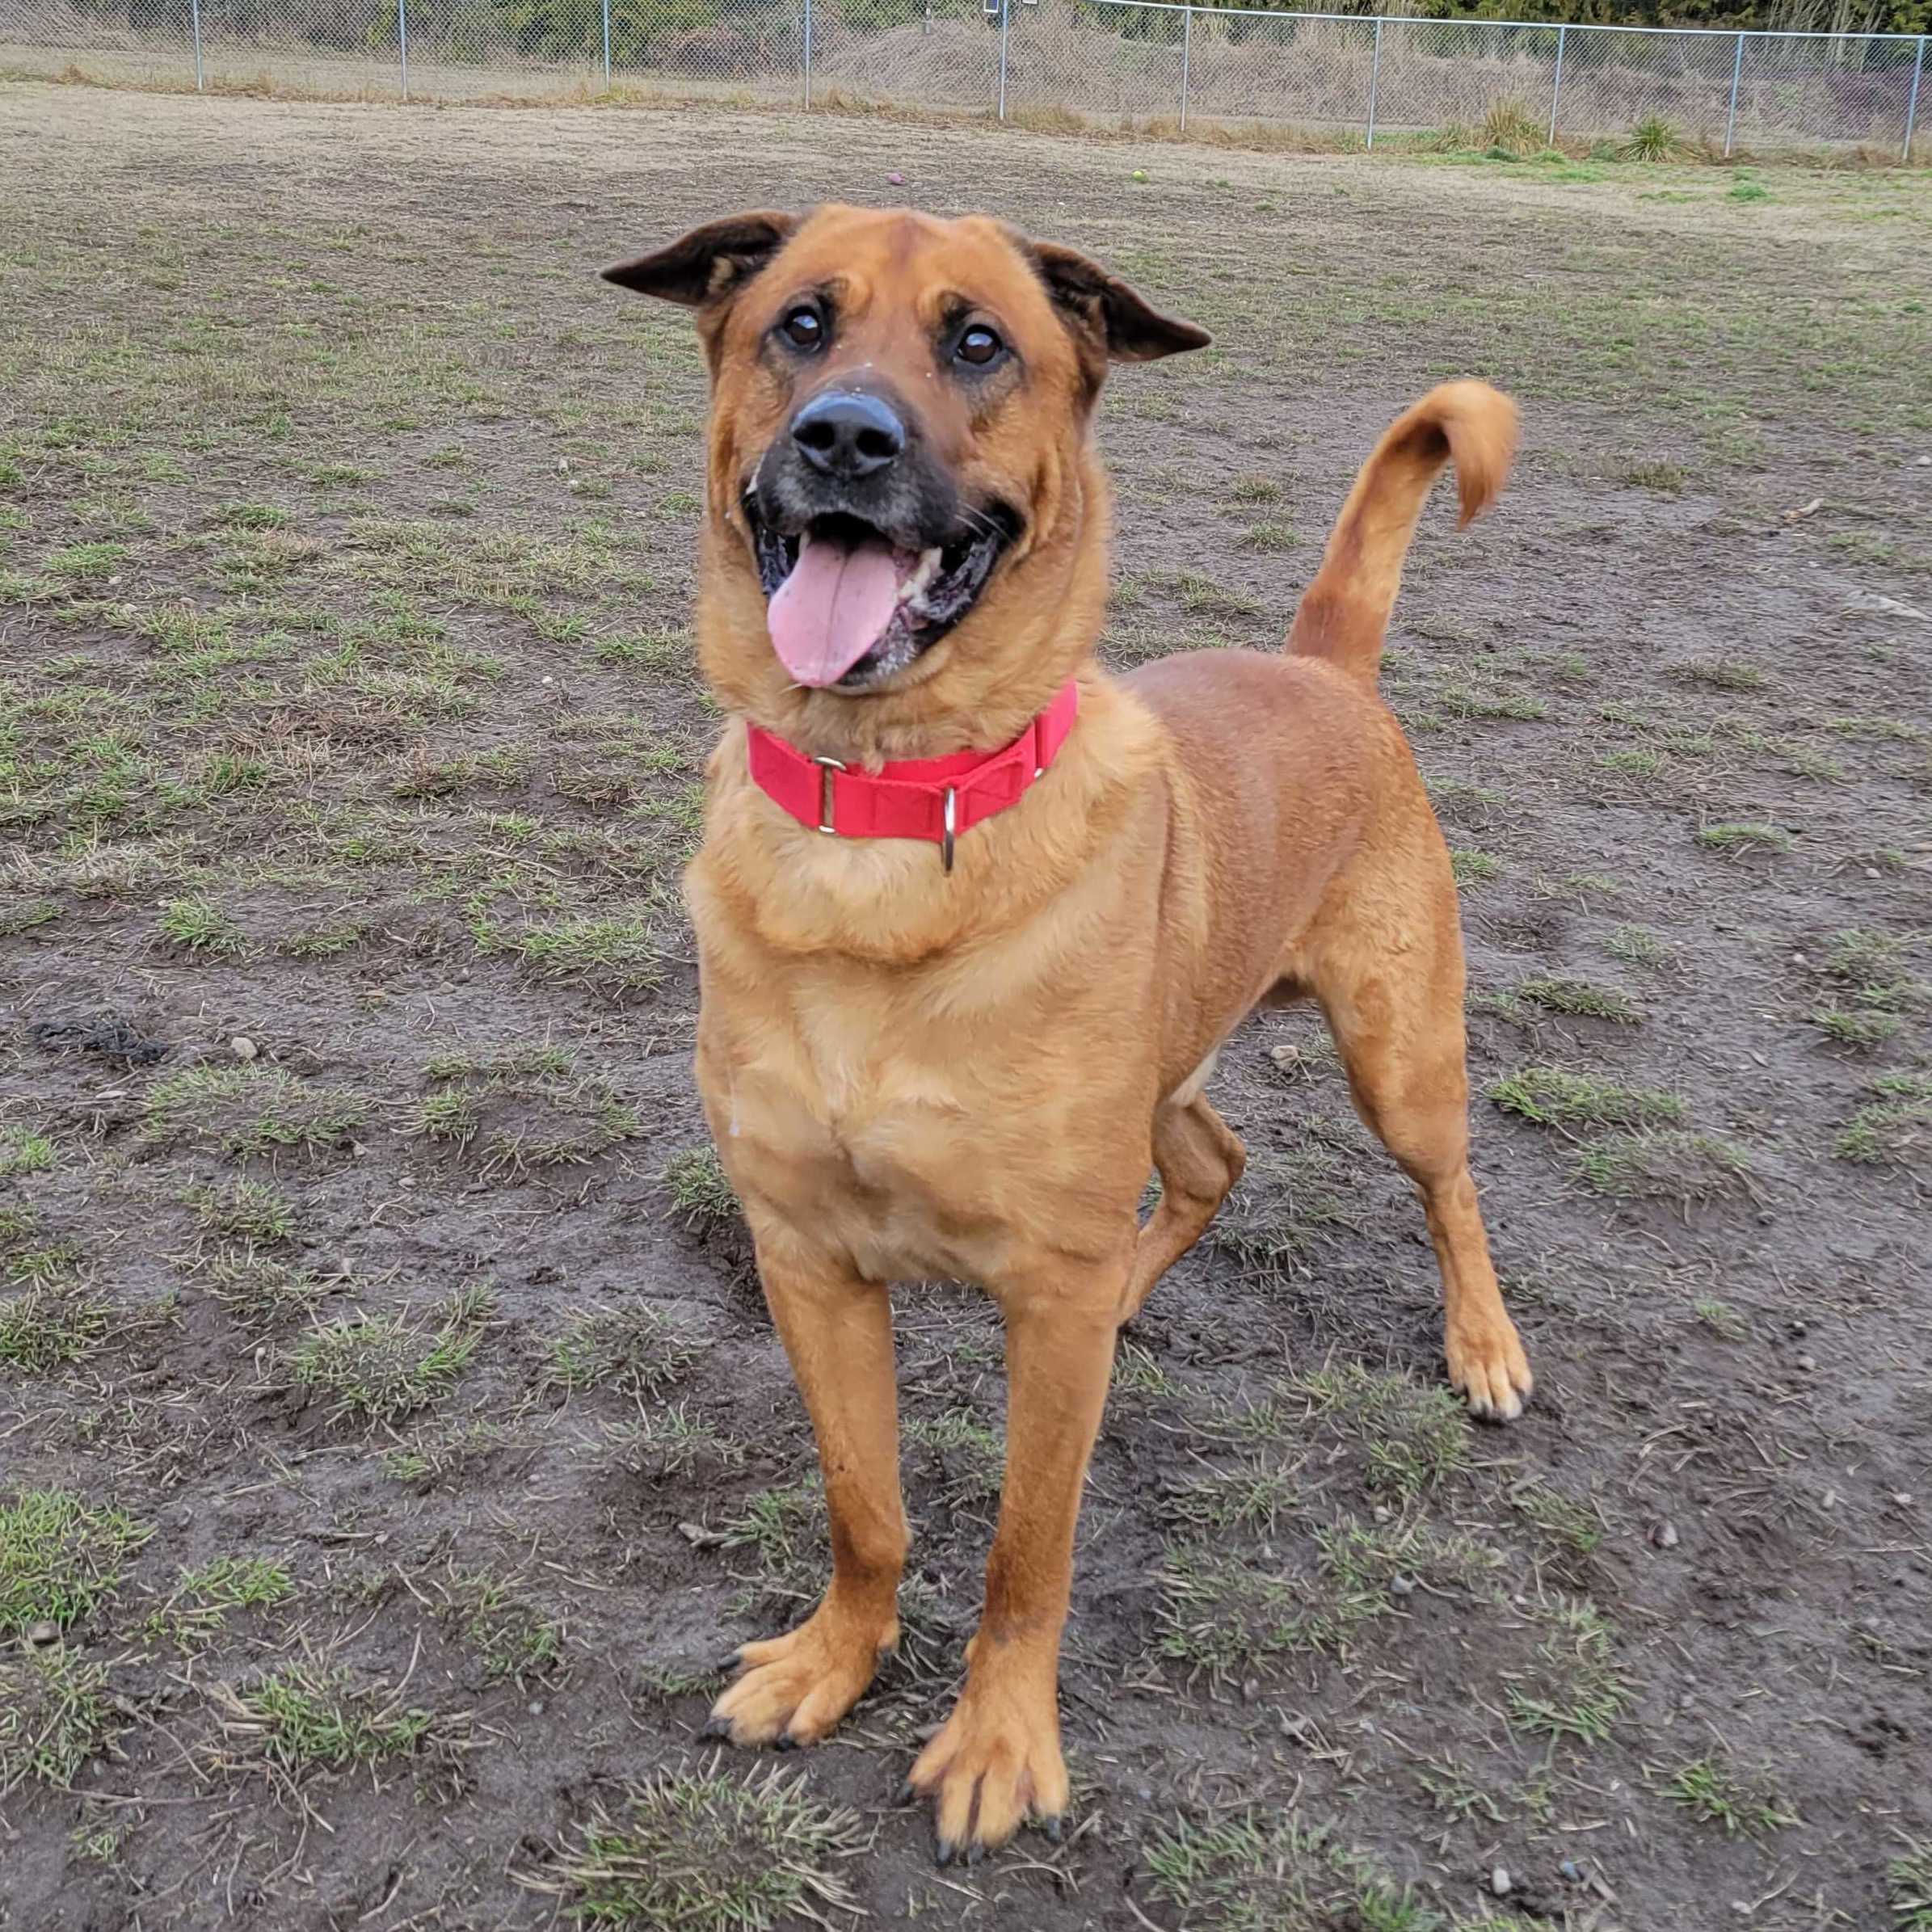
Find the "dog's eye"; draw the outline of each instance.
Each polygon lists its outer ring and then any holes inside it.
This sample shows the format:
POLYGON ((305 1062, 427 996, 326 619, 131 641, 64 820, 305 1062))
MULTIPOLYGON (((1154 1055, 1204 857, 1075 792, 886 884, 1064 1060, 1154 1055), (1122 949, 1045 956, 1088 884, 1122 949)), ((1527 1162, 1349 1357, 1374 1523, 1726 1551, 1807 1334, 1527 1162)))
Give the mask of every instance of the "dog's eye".
POLYGON ((972 325, 962 334, 954 351, 958 360, 974 367, 984 367, 994 362, 1002 353, 1005 346, 1001 339, 993 330, 984 325, 972 325))
POLYGON ((808 351, 818 349, 824 339, 824 324, 819 314, 810 306, 800 306, 788 313, 781 323, 781 332, 793 346, 808 351))

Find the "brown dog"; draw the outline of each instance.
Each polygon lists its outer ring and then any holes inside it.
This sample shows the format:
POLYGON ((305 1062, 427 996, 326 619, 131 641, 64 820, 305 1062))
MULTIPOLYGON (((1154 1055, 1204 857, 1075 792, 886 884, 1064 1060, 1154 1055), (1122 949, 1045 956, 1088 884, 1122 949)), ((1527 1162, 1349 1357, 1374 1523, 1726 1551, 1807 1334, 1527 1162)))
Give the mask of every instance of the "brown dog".
POLYGON ((621 285, 694 307, 713 379, 698 638, 703 674, 732 718, 712 762, 705 843, 688 878, 703 973, 697 1071, 712 1131, 751 1225, 766 1294, 814 1425, 829 1512, 834 1575, 817 1610, 789 1635, 747 1646, 713 1723, 739 1744, 816 1742, 853 1706, 898 1631, 894 1602, 909 1537, 900 1494, 890 1283, 933 1277, 979 1282, 1004 1310, 1009 1379, 1006 1483, 963 1693, 911 1771, 911 1787, 936 1796, 941 1859, 1003 1842, 1029 1812, 1054 1828, 1068 1799, 1055 1696, 1076 1517, 1119 1328, 1202 1232, 1243 1169, 1243 1148, 1202 1095, 1219 1048, 1257 1004, 1319 1000, 1344 1056, 1357 1107, 1420 1188, 1445 1287, 1448 1372, 1478 1416, 1514 1417, 1532 1378, 1496 1286, 1467 1162, 1463 953, 1447 852, 1397 724, 1374 689, 1383 634, 1414 524, 1434 476, 1454 457, 1467 521, 1501 488, 1514 446, 1513 406, 1476 382, 1440 387, 1384 436, 1352 491, 1282 656, 1231 650, 1177 655, 1118 680, 1093 663, 1105 591, 1109 503, 1089 426, 1108 359, 1151 360, 1206 343, 1090 261, 991 221, 834 208, 725 219, 606 274, 621 285), (1144 1227, 1136 1210, 1151 1166, 1163 1192, 1144 1227))

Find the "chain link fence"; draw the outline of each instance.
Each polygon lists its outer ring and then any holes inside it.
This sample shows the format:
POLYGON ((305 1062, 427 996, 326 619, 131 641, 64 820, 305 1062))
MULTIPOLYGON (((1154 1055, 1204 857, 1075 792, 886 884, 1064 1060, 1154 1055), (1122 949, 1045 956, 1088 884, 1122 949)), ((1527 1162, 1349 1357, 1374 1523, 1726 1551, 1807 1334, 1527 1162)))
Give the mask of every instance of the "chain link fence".
POLYGON ((1926 36, 1648 29, 1299 12, 1168 0, 0 0, 0 72, 57 74, 70 65, 100 78, 225 90, 261 87, 331 95, 451 99, 586 97, 626 87, 678 96, 831 106, 860 103, 987 114, 1035 124, 1129 124, 1155 133, 1214 125, 1317 131, 1363 144, 1421 137, 1477 146, 1612 140, 1659 159, 1677 149, 1723 152, 1850 148, 1910 161, 1932 149, 1932 84, 1926 36))

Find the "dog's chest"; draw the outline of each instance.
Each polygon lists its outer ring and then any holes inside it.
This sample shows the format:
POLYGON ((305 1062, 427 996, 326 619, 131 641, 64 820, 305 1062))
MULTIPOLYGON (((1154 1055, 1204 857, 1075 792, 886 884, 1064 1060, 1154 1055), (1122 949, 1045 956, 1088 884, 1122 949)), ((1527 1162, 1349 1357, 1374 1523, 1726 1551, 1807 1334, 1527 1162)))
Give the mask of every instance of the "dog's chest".
POLYGON ((1065 1139, 1055 1140, 1052 1096, 1042 1088, 1041 1058, 1016 1049, 1026 1033, 932 1019, 928 1000, 873 989, 861 995, 846 976, 806 973, 756 1010, 709 1002, 701 1030, 699 1075, 722 1154, 740 1193, 813 1244, 846 1256, 866 1275, 884 1280, 941 1275, 995 1282, 1066 1210, 1065 1139))

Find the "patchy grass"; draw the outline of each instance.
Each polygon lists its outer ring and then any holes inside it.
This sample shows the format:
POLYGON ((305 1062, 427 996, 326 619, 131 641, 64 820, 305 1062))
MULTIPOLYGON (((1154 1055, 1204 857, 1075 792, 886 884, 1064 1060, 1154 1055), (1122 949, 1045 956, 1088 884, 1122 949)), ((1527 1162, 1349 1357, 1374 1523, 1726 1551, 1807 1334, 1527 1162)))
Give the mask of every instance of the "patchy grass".
POLYGON ((106 1752, 124 1725, 107 1690, 108 1672, 103 1665, 82 1662, 64 1646, 23 1649, 11 1658, 0 1655, 0 1799, 32 1783, 69 1790, 90 1760, 106 1752))
POLYGON ((1513 990, 1513 999, 1526 1005, 1565 1017, 1601 1019, 1621 1025, 1634 1025, 1641 1023, 1644 1015, 1627 993, 1618 988, 1577 978, 1537 977, 1520 983, 1513 990))
POLYGON ((854 1910, 854 1899, 837 1867, 865 1848, 866 1833, 857 1814, 814 1801, 806 1782, 772 1770, 730 1777, 714 1765, 701 1770, 670 1770, 628 1791, 615 1814, 599 1798, 529 1884, 562 1897, 577 1924, 642 1932, 675 1926, 682 1932, 763 1932, 800 1917, 828 1925, 825 1913, 854 1910))
POLYGON ((545 1384, 570 1392, 607 1385, 655 1403, 686 1374, 699 1353, 660 1311, 641 1303, 624 1307, 594 1309, 574 1315, 562 1332, 548 1343, 545 1384))
POLYGON ((367 1118, 367 1105, 360 1097, 341 1089, 314 1085, 279 1068, 244 1064, 200 1066, 161 1077, 150 1085, 145 1101, 145 1134, 154 1143, 212 1145, 237 1156, 270 1156, 286 1151, 314 1156, 342 1147, 367 1118))
POLYGON ((1305 1823, 1297 1814, 1244 1811, 1206 1822, 1183 1819, 1159 1832, 1143 1854, 1154 1890, 1190 1924, 1227 1928, 1228 1932, 1299 1932, 1299 1928, 1358 1927, 1371 1932, 1441 1932, 1446 1922, 1417 1893, 1400 1884, 1372 1857, 1351 1848, 1325 1825, 1305 1823))
POLYGON ((183 1648, 196 1648, 212 1640, 221 1631, 233 1612, 276 1607, 288 1602, 296 1593, 293 1579, 284 1564, 269 1558, 221 1557, 192 1569, 183 1569, 169 1597, 150 1614, 145 1627, 149 1635, 183 1648))
POLYGON ((1523 1067, 1489 1087, 1489 1097, 1501 1109, 1543 1126, 1639 1126, 1677 1123, 1684 1118, 1686 1106, 1682 1096, 1664 1090, 1631 1086, 1582 1071, 1546 1064, 1523 1067))
POLYGON ((1868 1083, 1865 1091, 1874 1097, 1858 1109, 1837 1134, 1832 1151, 1838 1160, 1863 1164, 1903 1164, 1915 1159, 1923 1159, 1932 1147, 1932 1073, 1899 1073, 1881 1076, 1868 1083))
POLYGON ((1511 1724, 1527 1734, 1588 1745, 1601 1745, 1631 1703, 1633 1687, 1618 1661, 1611 1629, 1597 1607, 1584 1600, 1559 1598, 1539 1609, 1538 1619, 1546 1631, 1530 1669, 1515 1676, 1507 1686, 1506 1701, 1511 1724))
POLYGON ((0 1124, 0 1178, 15 1178, 47 1172, 55 1165, 57 1156, 55 1144, 48 1135, 13 1124, 0 1124))
POLYGON ((1687 1130, 1656 1130, 1614 1135, 1583 1147, 1576 1158, 1576 1171, 1589 1188, 1602 1194, 1626 1199, 1669 1199, 1686 1203, 1749 1191, 1753 1168, 1749 1155, 1719 1136, 1687 1130))
POLYGON ((391 1425, 426 1407, 447 1391, 469 1362, 482 1339, 490 1311, 487 1290, 474 1286, 459 1293, 427 1320, 364 1312, 317 1327, 299 1339, 287 1353, 286 1372, 293 1383, 329 1400, 333 1418, 391 1425))
POLYGON ((271 1244, 288 1240, 295 1230, 293 1206, 280 1191, 267 1184, 242 1178, 220 1186, 201 1186, 190 1189, 183 1198, 194 1210, 197 1226, 203 1231, 232 1240, 271 1244))
POLYGON ((345 1668, 306 1660, 288 1664, 246 1686, 221 1690, 224 1734, 231 1747, 295 1779, 319 1771, 377 1767, 391 1760, 418 1753, 450 1726, 427 1709, 405 1705, 383 1685, 360 1682, 345 1668))
POLYGON ((48 1374, 82 1361, 104 1345, 116 1327, 116 1314, 111 1303, 77 1289, 35 1286, 19 1295, 0 1300, 0 1363, 28 1373, 48 1374))
POLYGON ((674 1211, 688 1230, 702 1237, 742 1226, 742 1212, 738 1198, 713 1150, 706 1146, 687 1150, 671 1157, 660 1177, 674 1211))
POLYGON ((67 1630, 114 1596, 121 1581, 124 1564, 152 1534, 152 1527, 107 1505, 95 1505, 62 1489, 21 1492, 11 1503, 0 1505, 0 1635, 13 1635, 44 1621, 67 1630))
POLYGON ((1683 1762, 1668 1771, 1652 1774, 1659 1789, 1701 1823, 1719 1825, 1727 1836, 1762 1836, 1799 1822, 1798 1814, 1781 1798, 1766 1775, 1742 1771, 1726 1754, 1712 1753, 1683 1762))

